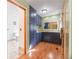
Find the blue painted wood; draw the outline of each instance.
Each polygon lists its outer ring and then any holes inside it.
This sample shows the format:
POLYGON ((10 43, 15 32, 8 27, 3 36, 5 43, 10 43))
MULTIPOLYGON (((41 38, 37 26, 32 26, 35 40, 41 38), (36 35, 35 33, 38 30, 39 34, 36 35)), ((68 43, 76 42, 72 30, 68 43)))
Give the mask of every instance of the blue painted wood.
POLYGON ((60 37, 60 33, 52 32, 42 32, 42 41, 51 43, 61 45, 62 43, 62 41, 60 37))
POLYGON ((44 28, 47 29, 48 29, 48 23, 45 23, 45 24, 44 28))
POLYGON ((41 17, 37 14, 35 9, 34 8, 30 6, 29 12, 30 14, 30 43, 33 47, 38 44, 41 40, 41 33, 38 33, 37 30, 39 28, 37 28, 40 24, 41 26, 41 17), (32 15, 35 14, 37 15, 32 15))

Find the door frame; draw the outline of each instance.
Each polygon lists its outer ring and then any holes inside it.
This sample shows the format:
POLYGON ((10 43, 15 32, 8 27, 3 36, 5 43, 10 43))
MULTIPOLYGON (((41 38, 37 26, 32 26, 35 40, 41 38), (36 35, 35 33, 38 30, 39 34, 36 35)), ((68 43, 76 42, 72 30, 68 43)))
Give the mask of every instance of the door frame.
MULTIPOLYGON (((26 27, 27 29, 26 24, 26 13, 27 9, 23 6, 20 4, 15 1, 17 0, 7 0, 7 2, 9 2, 22 9, 23 11, 24 9, 24 33, 23 31, 24 35, 24 40, 23 38, 24 42, 23 54, 26 54, 27 49, 26 51, 27 48, 26 45, 27 47, 26 42, 27 38, 26 35, 27 37, 26 32, 27 31, 26 27)), ((20 29, 19 28, 19 30, 20 30, 20 29)))
POLYGON ((63 33, 63 38, 62 42, 63 50, 63 55, 64 53, 63 59, 68 59, 68 53, 67 40, 68 40, 67 35, 67 29, 68 31, 67 24, 67 4, 68 0, 64 0, 63 2, 62 15, 63 29, 62 27, 63 33))

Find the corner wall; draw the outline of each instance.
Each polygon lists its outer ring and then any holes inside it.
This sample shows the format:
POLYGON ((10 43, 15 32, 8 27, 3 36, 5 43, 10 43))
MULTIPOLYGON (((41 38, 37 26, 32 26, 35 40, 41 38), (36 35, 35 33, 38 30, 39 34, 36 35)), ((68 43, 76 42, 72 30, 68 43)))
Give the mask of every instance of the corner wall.
POLYGON ((72 15, 71 14, 72 12, 71 8, 72 10, 71 5, 72 1, 70 0, 68 0, 68 7, 67 5, 68 10, 67 8, 68 13, 67 18, 69 23, 68 26, 69 35, 69 39, 68 42, 69 40, 68 44, 69 42, 68 48, 68 52, 70 53, 68 53, 69 55, 69 59, 72 59, 72 18, 71 20, 72 15))

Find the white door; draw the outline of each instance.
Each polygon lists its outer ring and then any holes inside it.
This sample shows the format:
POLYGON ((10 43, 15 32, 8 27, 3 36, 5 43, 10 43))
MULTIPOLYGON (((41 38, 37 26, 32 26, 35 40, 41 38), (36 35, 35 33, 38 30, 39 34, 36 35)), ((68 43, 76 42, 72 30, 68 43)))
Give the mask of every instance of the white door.
POLYGON ((23 51, 22 51, 24 48, 24 10, 14 4, 10 2, 8 2, 7 5, 7 25, 8 29, 7 27, 8 33, 7 32, 8 36, 8 59, 17 59, 19 55, 23 54, 23 51))

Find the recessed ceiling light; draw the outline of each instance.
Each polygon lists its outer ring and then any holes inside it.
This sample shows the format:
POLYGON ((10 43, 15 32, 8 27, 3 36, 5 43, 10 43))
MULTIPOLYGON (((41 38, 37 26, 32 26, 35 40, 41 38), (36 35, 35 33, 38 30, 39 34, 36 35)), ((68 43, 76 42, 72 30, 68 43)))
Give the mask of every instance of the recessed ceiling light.
POLYGON ((43 9, 42 12, 43 13, 45 14, 45 12, 46 14, 48 10, 47 9, 43 9))
POLYGON ((35 13, 32 13, 31 16, 34 17, 38 14, 35 13))

